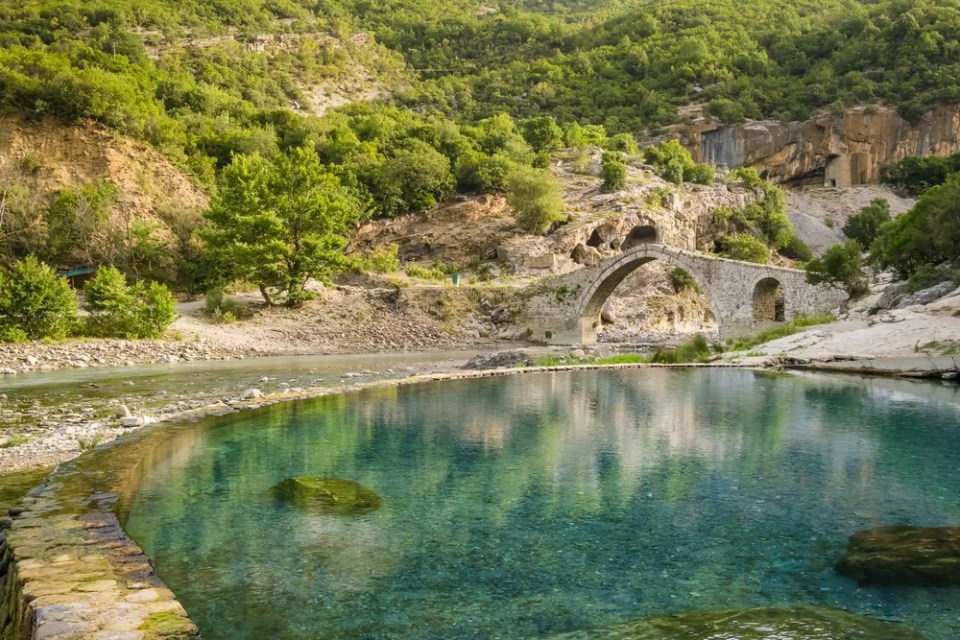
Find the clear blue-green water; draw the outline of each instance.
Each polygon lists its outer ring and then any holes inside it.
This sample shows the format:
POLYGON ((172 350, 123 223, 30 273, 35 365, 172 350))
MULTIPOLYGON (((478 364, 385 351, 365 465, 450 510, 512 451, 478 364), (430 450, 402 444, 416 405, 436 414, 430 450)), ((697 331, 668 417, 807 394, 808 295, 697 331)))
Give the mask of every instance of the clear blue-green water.
POLYGON ((181 450, 150 465, 125 526, 153 559, 160 577, 176 592, 207 640, 404 639, 529 638, 667 612, 761 605, 822 604, 882 619, 903 621, 933 640, 960 639, 960 589, 862 588, 832 570, 853 531, 883 525, 960 525, 960 396, 956 388, 903 382, 807 378, 728 370, 653 370, 537 374, 412 386, 276 406, 202 424, 181 450), (293 475, 335 476, 357 481, 383 496, 383 508, 357 517, 309 513, 273 499, 269 488, 293 475))

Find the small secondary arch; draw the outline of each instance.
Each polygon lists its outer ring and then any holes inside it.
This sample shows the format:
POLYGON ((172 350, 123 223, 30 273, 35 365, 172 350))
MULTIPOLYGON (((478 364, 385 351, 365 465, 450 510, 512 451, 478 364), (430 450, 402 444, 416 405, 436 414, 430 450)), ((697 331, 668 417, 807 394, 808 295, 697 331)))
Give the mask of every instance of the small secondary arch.
POLYGON ((760 322, 785 322, 786 310, 786 303, 783 285, 776 278, 764 277, 756 283, 753 293, 753 320, 760 322))

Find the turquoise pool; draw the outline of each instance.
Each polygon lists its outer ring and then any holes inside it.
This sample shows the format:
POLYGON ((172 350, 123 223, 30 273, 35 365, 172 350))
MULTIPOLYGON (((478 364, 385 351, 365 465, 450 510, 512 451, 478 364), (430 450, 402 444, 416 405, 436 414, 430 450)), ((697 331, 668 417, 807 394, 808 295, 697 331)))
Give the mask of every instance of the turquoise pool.
POLYGON ((887 524, 960 525, 960 394, 953 388, 914 383, 765 374, 745 370, 637 370, 544 373, 393 388, 279 405, 199 424, 190 446, 153 465, 146 474, 124 526, 153 558, 160 577, 176 592, 207 640, 245 640, 530 638, 666 612, 764 605, 822 604, 881 619, 903 621, 933 640, 960 638, 960 589, 862 588, 832 570, 851 532, 887 524), (358 516, 310 512, 276 499, 270 488, 296 475, 330 476, 357 481, 382 497, 383 507, 358 516))

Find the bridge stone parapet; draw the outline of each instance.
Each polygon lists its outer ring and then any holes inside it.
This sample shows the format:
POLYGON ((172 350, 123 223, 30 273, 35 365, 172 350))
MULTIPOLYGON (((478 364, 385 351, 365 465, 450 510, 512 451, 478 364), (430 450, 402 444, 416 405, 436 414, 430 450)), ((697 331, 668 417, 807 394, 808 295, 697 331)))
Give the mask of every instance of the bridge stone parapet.
POLYGON ((542 281, 528 292, 524 314, 531 338, 553 344, 591 344, 596 342, 603 304, 625 278, 642 265, 659 259, 688 271, 700 286, 718 323, 721 338, 739 337, 773 324, 792 320, 799 316, 836 309, 846 298, 843 293, 831 287, 807 284, 804 271, 726 259, 659 244, 642 244, 593 266, 542 281))

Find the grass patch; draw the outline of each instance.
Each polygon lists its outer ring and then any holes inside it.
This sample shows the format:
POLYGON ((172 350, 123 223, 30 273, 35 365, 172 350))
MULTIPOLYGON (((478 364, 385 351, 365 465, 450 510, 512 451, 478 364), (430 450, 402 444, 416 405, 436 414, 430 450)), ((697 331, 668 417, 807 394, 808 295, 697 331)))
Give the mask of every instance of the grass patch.
POLYGON ((611 356, 603 357, 574 358, 567 356, 542 356, 535 359, 531 366, 538 367, 545 367, 579 365, 611 365, 634 364, 648 364, 652 363, 665 364, 697 363, 704 362, 712 355, 712 351, 705 337, 700 333, 672 348, 660 348, 652 355, 633 353, 616 354, 611 356))
POLYGON ((22 434, 12 435, 5 443, 0 444, 0 448, 10 448, 22 445, 27 443, 31 439, 27 436, 22 434))
POLYGON ((837 320, 832 314, 817 314, 809 316, 801 316, 789 323, 767 328, 750 337, 735 340, 731 339, 727 343, 727 351, 743 351, 762 344, 797 333, 802 329, 811 326, 826 324, 837 320))

